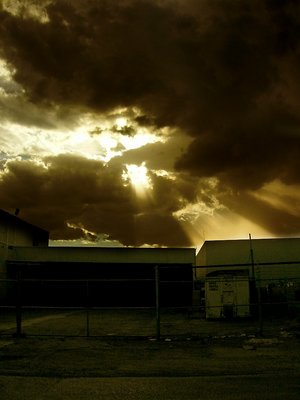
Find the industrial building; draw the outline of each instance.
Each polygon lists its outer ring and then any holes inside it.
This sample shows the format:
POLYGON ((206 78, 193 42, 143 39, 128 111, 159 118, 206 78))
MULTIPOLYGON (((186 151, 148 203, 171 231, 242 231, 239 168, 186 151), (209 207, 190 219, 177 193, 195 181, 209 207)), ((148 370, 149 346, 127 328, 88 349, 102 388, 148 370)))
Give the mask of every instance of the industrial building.
MULTIPOLYGON (((32 306, 58 306, 151 307, 155 305, 157 293, 157 283, 159 278, 160 305, 204 309, 206 318, 228 318, 253 316, 256 312, 252 305, 261 301, 268 305, 268 310, 280 309, 280 303, 289 302, 289 312, 292 307, 296 308, 300 300, 300 238, 206 241, 196 256, 196 249, 192 248, 69 247, 48 247, 49 232, 23 221, 19 217, 0 210, 0 301, 3 306, 15 303, 18 284, 22 283, 22 304, 32 306)), ((286 312, 285 305, 282 312, 286 312)))
POLYGON ((2 279, 7 280, 2 282, 2 297, 3 301, 13 302, 16 290, 13 282, 17 279, 22 280, 22 305, 72 306, 97 306, 136 307, 155 306, 156 292, 155 287, 159 272, 160 292, 160 301, 162 306, 192 306, 193 270, 195 263, 195 249, 189 248, 145 248, 111 247, 107 248, 97 247, 48 247, 48 233, 27 223, 12 215, 2 212, 0 216, 0 224, 3 234, 0 270, 2 279))
POLYGON ((8 250, 7 265, 8 276, 12 278, 20 274, 27 285, 23 285, 23 296, 25 304, 68 306, 91 306, 142 307, 155 305, 155 290, 156 268, 159 268, 159 277, 161 289, 161 304, 165 306, 192 306, 192 268, 195 264, 195 253, 193 249, 185 249, 113 248, 59 247, 37 248, 13 247, 8 250))

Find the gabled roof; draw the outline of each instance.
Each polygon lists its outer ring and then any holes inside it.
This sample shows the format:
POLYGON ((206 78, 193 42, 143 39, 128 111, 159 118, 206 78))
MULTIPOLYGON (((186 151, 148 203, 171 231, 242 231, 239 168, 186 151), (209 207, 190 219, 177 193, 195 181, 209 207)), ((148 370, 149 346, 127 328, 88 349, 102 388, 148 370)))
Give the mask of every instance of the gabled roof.
POLYGON ((13 215, 1 209, 0 210, 0 221, 5 221, 9 223, 13 224, 16 226, 23 227, 26 229, 39 234, 42 235, 48 235, 49 237, 49 232, 46 230, 35 225, 28 223, 28 222, 21 219, 15 215, 13 215))

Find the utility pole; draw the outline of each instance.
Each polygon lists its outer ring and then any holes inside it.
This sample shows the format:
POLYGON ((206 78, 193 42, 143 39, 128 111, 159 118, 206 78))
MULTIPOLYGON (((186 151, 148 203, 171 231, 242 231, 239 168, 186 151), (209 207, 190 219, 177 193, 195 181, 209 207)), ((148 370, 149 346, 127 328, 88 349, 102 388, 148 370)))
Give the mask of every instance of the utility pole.
POLYGON ((249 232, 250 249, 251 269, 251 278, 254 283, 256 289, 257 297, 258 310, 259 328, 259 335, 261 336, 263 333, 263 327, 262 310, 261 295, 260 286, 257 285, 255 274, 254 261, 254 254, 252 244, 252 240, 251 235, 249 232))
POLYGON ((252 243, 252 238, 250 232, 249 234, 250 247, 250 251, 251 267, 251 276, 254 280, 255 277, 254 264, 254 259, 252 243))
POLYGON ((155 267, 155 282, 156 302, 156 339, 159 340, 160 340, 160 274, 159 267, 157 264, 155 267))

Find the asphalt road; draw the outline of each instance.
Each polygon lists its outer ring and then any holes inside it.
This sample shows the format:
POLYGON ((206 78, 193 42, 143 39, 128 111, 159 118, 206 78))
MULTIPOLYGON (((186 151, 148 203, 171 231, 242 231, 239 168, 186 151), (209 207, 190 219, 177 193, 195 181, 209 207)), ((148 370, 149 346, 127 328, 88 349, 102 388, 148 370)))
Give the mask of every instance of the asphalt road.
POLYGON ((26 399, 49 400, 78 400, 83 399, 96 400, 129 400, 133 399, 142 400, 220 400, 233 400, 237 399, 246 400, 278 400, 298 400, 300 395, 300 375, 264 375, 236 376, 189 377, 154 377, 128 378, 124 377, 112 378, 45 378, 23 377, 0 377, 0 390, 1 400, 22 400, 26 399))

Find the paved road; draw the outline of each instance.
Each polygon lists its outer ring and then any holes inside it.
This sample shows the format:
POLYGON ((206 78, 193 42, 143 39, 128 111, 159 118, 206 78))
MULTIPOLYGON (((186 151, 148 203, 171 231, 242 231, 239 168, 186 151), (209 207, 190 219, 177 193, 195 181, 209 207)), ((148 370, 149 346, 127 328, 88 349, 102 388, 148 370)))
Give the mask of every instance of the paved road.
POLYGON ((67 378, 63 379, 59 378, 7 377, 0 376, 0 394, 1 400, 22 400, 27 399, 50 400, 67 400, 92 399, 103 400, 129 400, 133 399, 144 400, 227 400, 269 400, 298 400, 300 396, 300 376, 282 375, 273 376, 265 375, 240 376, 187 377, 149 378, 145 377, 137 378, 67 378))

